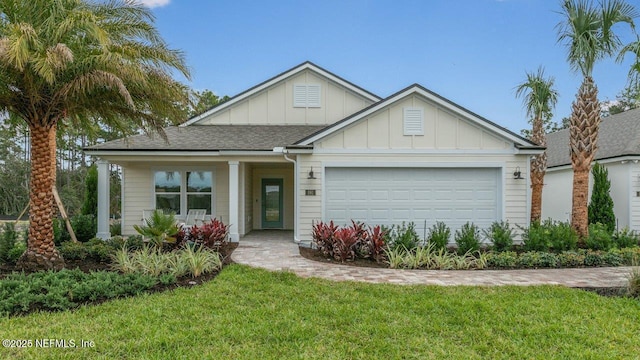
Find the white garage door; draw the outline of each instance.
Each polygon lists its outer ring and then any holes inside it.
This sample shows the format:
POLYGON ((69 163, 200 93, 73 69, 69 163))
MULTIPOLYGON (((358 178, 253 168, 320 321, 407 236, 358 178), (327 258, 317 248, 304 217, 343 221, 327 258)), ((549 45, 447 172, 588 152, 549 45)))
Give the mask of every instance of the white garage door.
POLYGON ((425 219, 427 229, 437 221, 445 222, 453 231, 469 220, 482 228, 487 228, 491 223, 499 218, 499 169, 493 168, 325 168, 325 221, 332 220, 338 224, 350 224, 351 219, 372 225, 377 224, 388 225, 414 221, 420 237, 424 234, 425 219))

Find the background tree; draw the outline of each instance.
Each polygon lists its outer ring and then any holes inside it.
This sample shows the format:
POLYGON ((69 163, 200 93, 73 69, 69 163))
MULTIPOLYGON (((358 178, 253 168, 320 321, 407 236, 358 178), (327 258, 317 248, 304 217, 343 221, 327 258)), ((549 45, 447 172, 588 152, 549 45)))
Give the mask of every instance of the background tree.
POLYGON ((213 91, 206 89, 201 91, 192 90, 191 94, 192 98, 192 105, 188 112, 188 118, 193 117, 199 115, 224 102, 225 102, 231 98, 228 96, 218 97, 213 91))
POLYGON ((594 183, 592 191, 591 200, 588 206, 588 218, 590 224, 601 223, 612 233, 615 229, 616 223, 614 211, 614 204, 610 194, 611 183, 608 177, 608 170, 603 166, 596 162, 593 167, 592 172, 594 183))
POLYGON ((56 130, 60 124, 86 129, 89 118, 98 120, 118 130, 131 123, 137 124, 147 131, 160 130, 167 120, 181 121, 181 110, 188 101, 186 87, 172 79, 171 72, 175 70, 189 77, 182 52, 170 50, 153 25, 153 14, 146 8, 133 2, 114 0, 103 4, 85 0, 0 0, 0 110, 15 115, 28 125, 31 144, 31 163, 28 249, 18 261, 18 267, 25 269, 60 268, 64 266, 64 261, 55 247, 52 234, 53 202, 52 191, 56 177, 56 130))
MULTIPOLYGON (((554 88, 554 78, 545 76, 543 67, 539 67, 536 73, 526 73, 527 80, 516 87, 516 97, 523 97, 523 101, 528 114, 532 119, 532 125, 531 140, 535 143, 542 146, 546 146, 546 142, 545 119, 551 118, 553 109, 557 102, 558 94, 554 88)), ((531 222, 540 221, 542 206, 542 193, 547 165, 547 156, 546 151, 541 154, 532 157, 530 175, 532 192, 531 207, 531 222)))
POLYGON ((568 52, 567 59, 573 71, 579 72, 584 77, 572 107, 570 126, 570 153, 573 171, 572 209, 571 224, 583 240, 588 234, 588 213, 587 209, 590 168, 597 150, 598 131, 601 119, 598 98, 598 90, 592 76, 595 62, 613 56, 622 45, 619 37, 613 30, 614 25, 623 22, 633 26, 633 18, 637 16, 635 8, 621 0, 614 0, 599 2, 596 8, 591 0, 564 0, 561 12, 565 20, 558 24, 559 40, 567 46, 568 52))
POLYGON ((85 189, 84 200, 81 212, 84 215, 90 215, 97 216, 98 198, 98 173, 96 165, 93 165, 88 168, 85 179, 85 189))

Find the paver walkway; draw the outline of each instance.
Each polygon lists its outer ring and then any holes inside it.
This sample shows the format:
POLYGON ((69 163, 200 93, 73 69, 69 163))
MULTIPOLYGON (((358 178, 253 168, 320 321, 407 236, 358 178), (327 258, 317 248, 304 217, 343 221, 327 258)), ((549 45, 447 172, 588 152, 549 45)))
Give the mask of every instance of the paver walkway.
POLYGON ((472 270, 468 271, 452 270, 404 270, 357 267, 345 265, 323 263, 306 259, 299 254, 298 245, 293 242, 293 233, 289 231, 255 231, 240 239, 239 247, 232 253, 232 259, 238 263, 274 271, 290 271, 302 277, 314 277, 338 281, 360 281, 374 283, 447 285, 531 285, 552 284, 573 287, 606 287, 625 286, 631 267, 612 267, 563 269, 514 270, 472 270))

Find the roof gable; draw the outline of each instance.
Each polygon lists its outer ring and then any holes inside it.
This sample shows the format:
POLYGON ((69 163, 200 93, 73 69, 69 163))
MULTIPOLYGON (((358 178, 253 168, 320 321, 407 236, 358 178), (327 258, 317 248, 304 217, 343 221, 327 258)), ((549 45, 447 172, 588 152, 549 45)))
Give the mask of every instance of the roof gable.
POLYGON ((295 77, 306 71, 310 72, 344 88, 371 103, 379 101, 380 97, 330 72, 316 65, 311 62, 307 61, 259 84, 233 97, 227 101, 210 109, 202 114, 192 118, 180 126, 184 127, 191 125, 195 125, 205 120, 234 107, 264 91, 282 82, 295 77))
POLYGON ((472 112, 429 90, 418 84, 414 84, 348 117, 325 128, 297 142, 295 145, 304 146, 308 146, 364 119, 385 108, 402 101, 410 96, 417 95, 421 96, 446 110, 463 118, 472 124, 512 143, 519 148, 528 148, 538 150, 542 148, 528 140, 472 112))

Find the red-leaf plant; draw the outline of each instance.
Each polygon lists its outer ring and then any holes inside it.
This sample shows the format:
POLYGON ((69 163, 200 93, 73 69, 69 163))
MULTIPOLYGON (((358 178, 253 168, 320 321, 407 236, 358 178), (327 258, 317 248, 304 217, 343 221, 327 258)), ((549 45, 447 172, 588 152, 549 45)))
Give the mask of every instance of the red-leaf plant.
POLYGON ((205 222, 200 226, 195 225, 190 228, 190 233, 189 240, 197 244, 201 244, 212 249, 217 249, 226 244, 227 237, 229 229, 229 225, 226 225, 221 221, 213 217, 210 222, 205 222))
POLYGON ((342 228, 336 231, 335 235, 334 252, 334 258, 343 262, 347 260, 351 260, 355 259, 356 253, 356 247, 359 243, 358 232, 356 228, 350 227, 345 227, 347 228, 342 228))
POLYGON ((333 221, 326 223, 320 221, 313 226, 312 235, 313 240, 317 248, 326 256, 332 258, 334 257, 334 250, 335 234, 339 226, 334 225, 333 221))
POLYGON ((368 237, 366 242, 366 246, 368 251, 368 255, 376 261, 382 261, 384 257, 384 250, 386 245, 385 240, 386 231, 382 230, 380 225, 376 225, 376 226, 372 228, 370 227, 367 233, 368 237))

